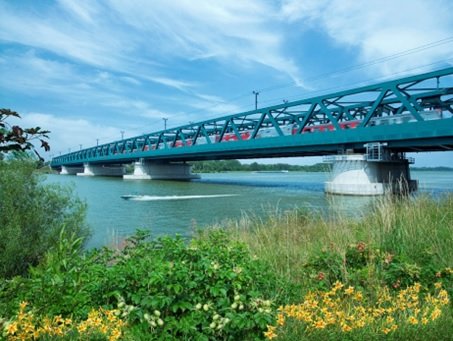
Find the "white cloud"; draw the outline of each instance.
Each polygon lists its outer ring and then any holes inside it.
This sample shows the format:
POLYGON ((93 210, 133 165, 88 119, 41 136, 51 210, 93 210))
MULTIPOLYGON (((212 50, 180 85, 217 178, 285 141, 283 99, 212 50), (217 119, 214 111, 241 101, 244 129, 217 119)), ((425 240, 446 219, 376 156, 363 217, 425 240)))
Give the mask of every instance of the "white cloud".
POLYGON ((109 142, 120 138, 121 133, 118 128, 107 125, 95 124, 87 120, 61 117, 52 114, 40 113, 35 113, 21 113, 22 118, 18 123, 23 127, 32 127, 39 126, 43 129, 50 131, 49 137, 50 137, 49 143, 51 148, 50 152, 45 153, 38 149, 39 153, 47 159, 52 155, 57 156, 60 152, 63 154, 67 153, 69 150, 74 151, 79 149, 81 143, 83 148, 95 146, 98 138, 100 144, 109 142))
MULTIPOLYGON (((292 22, 301 21, 313 28, 324 31, 340 46, 358 48, 359 53, 358 60, 365 63, 392 55, 452 36, 453 24, 449 14, 453 11, 453 2, 442 0, 425 1, 421 0, 372 0, 366 1, 344 0, 309 0, 305 1, 287 0, 282 7, 281 16, 292 22)), ((450 59, 453 53, 453 41, 451 43, 427 49, 421 49, 408 54, 400 58, 389 59, 377 65, 378 74, 389 75, 420 66, 450 59)))

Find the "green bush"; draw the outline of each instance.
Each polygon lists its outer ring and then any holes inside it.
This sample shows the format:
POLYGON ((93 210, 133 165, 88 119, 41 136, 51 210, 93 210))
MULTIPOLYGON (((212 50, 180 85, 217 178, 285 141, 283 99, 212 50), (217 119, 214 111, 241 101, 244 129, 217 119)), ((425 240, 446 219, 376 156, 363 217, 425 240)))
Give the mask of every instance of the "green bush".
POLYGON ((84 238, 88 235, 88 229, 84 222, 85 214, 85 206, 80 200, 73 196, 69 189, 43 183, 43 178, 36 171, 36 162, 29 160, 14 160, 12 161, 0 161, 0 277, 9 278, 16 275, 25 275, 30 265, 37 265, 44 255, 46 251, 57 243, 61 229, 65 226, 65 231, 72 233, 84 238))
POLYGON ((245 340, 262 339, 266 326, 274 321, 273 315, 275 303, 269 299, 275 293, 275 278, 260 262, 252 257, 244 244, 230 240, 224 232, 214 230, 188 244, 182 239, 168 237, 148 242, 146 234, 140 233, 128 240, 124 249, 120 251, 114 251, 106 248, 83 255, 77 253, 79 239, 62 236, 59 247, 49 252, 41 265, 31 270, 29 278, 18 277, 6 283, 0 293, 0 311, 4 311, 4 317, 10 318, 16 313, 21 302, 27 301, 37 316, 57 316, 70 317, 74 320, 82 320, 86 318, 90 310, 102 307, 106 309, 118 309, 121 318, 128 323, 127 335, 134 340, 168 339, 173 340, 245 340))

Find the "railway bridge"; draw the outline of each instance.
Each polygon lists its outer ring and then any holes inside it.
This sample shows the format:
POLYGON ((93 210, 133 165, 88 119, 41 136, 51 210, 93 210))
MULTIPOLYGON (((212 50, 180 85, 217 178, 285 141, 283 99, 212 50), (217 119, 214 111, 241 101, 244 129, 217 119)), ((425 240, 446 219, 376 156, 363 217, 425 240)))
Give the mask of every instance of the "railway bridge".
POLYGON ((200 177, 191 173, 188 162, 200 160, 234 159, 307 156, 325 156, 325 161, 333 163, 332 177, 325 185, 326 192, 336 194, 369 195, 383 194, 388 188, 394 189, 403 186, 410 191, 416 188, 416 182, 410 178, 409 165, 413 161, 405 156, 405 152, 442 151, 453 150, 453 67, 432 72, 281 104, 189 124, 110 142, 55 157, 51 162, 51 167, 60 170, 60 174, 76 174, 82 176, 108 175, 121 176, 125 179, 163 179, 188 180, 200 177), (126 164, 134 164, 133 174, 124 174, 126 164))

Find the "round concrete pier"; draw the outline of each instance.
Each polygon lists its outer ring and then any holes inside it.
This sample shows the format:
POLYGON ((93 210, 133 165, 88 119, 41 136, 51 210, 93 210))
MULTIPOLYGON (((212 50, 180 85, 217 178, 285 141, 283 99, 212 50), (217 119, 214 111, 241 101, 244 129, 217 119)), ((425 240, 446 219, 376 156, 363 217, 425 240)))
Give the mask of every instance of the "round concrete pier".
POLYGON ((352 154, 348 155, 340 155, 329 157, 328 161, 333 163, 331 180, 325 183, 325 192, 331 194, 352 195, 363 196, 382 195, 387 191, 397 192, 412 191, 416 189, 416 181, 410 180, 409 163, 407 159, 391 159, 387 160, 371 161, 367 159, 367 155, 357 154, 352 154))

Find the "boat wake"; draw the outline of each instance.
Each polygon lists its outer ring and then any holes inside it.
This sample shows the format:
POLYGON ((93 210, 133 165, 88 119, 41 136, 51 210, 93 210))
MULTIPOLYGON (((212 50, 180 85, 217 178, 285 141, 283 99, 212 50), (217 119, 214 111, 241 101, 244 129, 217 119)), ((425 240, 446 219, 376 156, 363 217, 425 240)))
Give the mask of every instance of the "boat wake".
POLYGON ((214 198, 229 197, 238 196, 238 194, 218 194, 214 195, 198 195, 176 196, 161 196, 139 195, 123 195, 120 197, 126 200, 141 201, 157 201, 180 200, 203 199, 210 198, 214 198))

